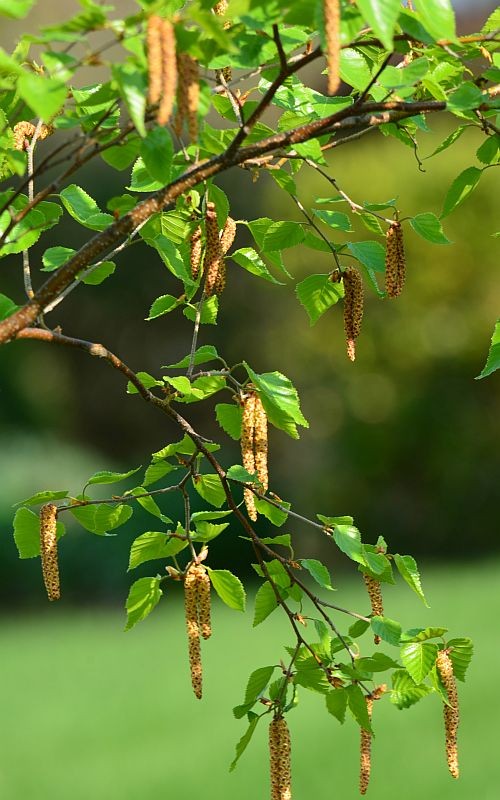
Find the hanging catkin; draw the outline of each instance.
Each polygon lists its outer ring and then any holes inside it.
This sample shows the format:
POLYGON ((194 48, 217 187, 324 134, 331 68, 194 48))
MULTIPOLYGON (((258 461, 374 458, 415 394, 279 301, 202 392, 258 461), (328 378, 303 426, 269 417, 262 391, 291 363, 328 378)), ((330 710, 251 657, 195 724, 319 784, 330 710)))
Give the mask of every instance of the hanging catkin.
POLYGON ((348 356, 352 362, 355 360, 355 339, 359 336, 363 314, 363 286, 360 274, 354 267, 347 267, 343 272, 344 296, 344 326, 348 356))
POLYGON ((179 136, 182 132, 186 120, 187 123, 190 141, 195 142, 198 136, 199 76, 199 67, 198 62, 187 53, 179 53, 177 59, 178 80, 177 93, 177 112, 175 122, 175 130, 179 136))
POLYGON ((188 638, 188 648, 190 669, 192 686, 195 696, 200 700, 202 696, 202 667, 200 645, 200 634, 198 616, 198 573, 195 565, 191 565, 188 569, 184 578, 184 593, 186 625, 188 638))
POLYGON ((401 294, 405 282, 406 264, 402 227, 400 223, 396 221, 390 225, 386 235, 386 290, 388 297, 394 298, 401 294))
POLYGON ((56 526, 57 526, 57 506, 53 504, 49 503, 42 506, 40 510, 40 548, 42 572, 45 586, 49 600, 52 601, 60 599, 60 586, 58 562, 56 526))
POLYGON ((290 736, 287 724, 283 717, 275 717, 271 722, 269 728, 270 777, 271 787, 271 800, 291 800, 291 747, 290 736))
POLYGON ((220 238, 221 244, 222 253, 225 255, 228 251, 232 245, 234 241, 236 233, 236 223, 234 219, 228 216, 223 230, 220 238))
POLYGON ((209 577, 205 567, 202 565, 197 566, 197 579, 198 607, 199 625, 201 636, 205 639, 209 639, 212 633, 211 622, 211 596, 210 598, 211 585, 209 577))
MULTIPOLYGON (((371 733, 363 728, 360 728, 360 738, 360 794, 365 795, 368 788, 371 770, 371 742, 372 738, 371 733)), ((367 709, 368 717, 371 723, 373 707, 373 699, 370 695, 365 697, 367 709)))
POLYGON ((260 397, 256 394, 254 416, 255 421, 254 426, 254 453, 255 469, 259 480, 263 486, 263 491, 266 492, 268 488, 268 447, 267 424, 267 417, 260 397))
MULTIPOLYGON (((380 582, 371 576, 363 572, 363 576, 368 593, 371 605, 371 611, 373 616, 383 616, 384 614, 383 602, 380 582)), ((381 640, 379 636, 375 634, 374 639, 374 643, 379 644, 381 640)))
POLYGON ((159 125, 166 125, 172 114, 177 84, 176 40, 174 28, 171 22, 161 18, 160 23, 161 57, 161 97, 157 117, 157 121, 159 125))
MULTIPOLYGON (((21 121, 15 125, 13 129, 14 139, 14 146, 16 150, 24 150, 29 145, 29 141, 34 135, 36 130, 36 126, 30 122, 26 121, 21 121)), ((53 133, 54 129, 51 125, 42 124, 39 128, 37 139, 39 140, 43 140, 53 133)))
POLYGON ((199 276, 202 251, 202 231, 201 226, 198 225, 193 232, 190 238, 190 255, 191 275, 193 280, 197 280, 199 276))
POLYGON ((214 203, 210 201, 206 203, 205 225, 206 243, 204 261, 204 270, 205 278, 204 295, 209 298, 214 294, 218 275, 222 259, 223 259, 218 227, 217 216, 214 203))
POLYGON ((333 95, 339 89, 340 81, 340 0, 324 0, 324 20, 325 30, 328 83, 327 90, 329 95, 333 95))
POLYGON ((148 83, 148 103, 155 104, 159 102, 162 94, 163 77, 162 64, 162 45, 161 36, 162 20, 158 15, 153 15, 148 18, 146 39, 147 45, 148 83))
MULTIPOLYGON (((228 0, 222 0, 216 3, 213 7, 213 12, 218 16, 224 16, 228 9, 228 0)), ((222 74, 223 79, 227 83, 232 80, 232 70, 230 66, 226 66, 221 69, 216 71, 217 75, 222 74)), ((226 20, 223 25, 224 29, 230 28, 231 24, 230 20, 226 20)))
POLYGON ((453 669, 453 665, 448 650, 441 650, 438 654, 436 664, 440 676, 447 693, 450 705, 443 704, 445 726, 447 762, 450 773, 455 778, 459 777, 458 751, 457 744, 457 737, 459 721, 459 707, 457 687, 453 669))
MULTIPOLYGON (((254 447, 255 415, 256 395, 253 391, 249 391, 244 397, 243 402, 241 447, 242 457, 242 464, 246 471, 252 474, 256 471, 254 447)), ((249 518, 253 521, 257 521, 257 513, 255 505, 255 498, 253 493, 250 489, 244 488, 244 500, 249 518)))

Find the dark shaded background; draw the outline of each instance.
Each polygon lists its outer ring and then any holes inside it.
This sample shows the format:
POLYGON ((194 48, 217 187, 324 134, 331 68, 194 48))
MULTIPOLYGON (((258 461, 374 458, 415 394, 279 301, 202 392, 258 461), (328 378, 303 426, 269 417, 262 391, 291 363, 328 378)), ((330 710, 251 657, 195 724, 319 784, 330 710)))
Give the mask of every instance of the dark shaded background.
MULTIPOLYGON (((368 542, 383 533, 393 550, 432 558, 473 559, 499 550, 496 491, 500 473, 498 413, 500 393, 499 373, 481 382, 473 381, 483 366, 499 306, 498 241, 494 239, 499 185, 494 170, 487 170, 473 196, 443 224, 453 246, 439 247, 423 241, 407 227, 408 280, 404 294, 396 301, 380 301, 368 294, 356 364, 352 365, 345 356, 341 306, 332 308, 313 329, 294 295, 293 281, 280 288, 254 278, 232 263, 218 328, 204 327, 199 343, 213 343, 231 364, 246 358, 257 371, 281 370, 296 383, 310 426, 296 443, 279 431, 271 431, 270 463, 273 489, 304 515, 352 513, 368 542)), ((136 397, 127 397, 121 376, 87 355, 36 343, 20 342, 0 348, 0 595, 16 607, 39 599, 43 592, 37 561, 19 562, 11 534, 12 504, 39 489, 69 488, 75 494, 94 470, 147 466, 150 453, 179 437, 171 423, 136 397)), ((117 273, 100 287, 82 287, 48 318, 51 325, 60 324, 66 334, 105 343, 134 369, 161 375, 160 365, 173 362, 189 351, 192 326, 180 313, 144 323, 151 303, 158 295, 181 290, 153 251, 138 243, 119 257, 117 273)), ((343 189, 356 200, 382 201, 398 195, 403 216, 429 210, 439 214, 449 183, 471 161, 483 135, 471 129, 451 149, 424 164, 425 173, 420 172, 412 150, 378 133, 333 152, 328 165, 343 189)), ((65 597, 80 602, 122 598, 127 591, 128 542, 156 523, 138 511, 116 538, 100 539, 73 525, 61 548, 65 597)), ((253 184, 249 174, 237 169, 218 181, 230 198, 232 216, 241 220, 264 216, 299 220, 293 203, 277 191, 268 175, 253 184)), ((116 173, 99 160, 75 178, 102 206, 128 183, 130 172, 116 173)), ((186 411, 201 432, 224 441, 222 461, 227 465, 238 460, 237 448, 213 423, 212 401, 186 411)), ((67 216, 33 248, 33 264, 50 245, 79 246, 87 234, 67 216)), ((297 247, 286 252, 286 264, 296 279, 332 268, 326 255, 297 247)), ((234 524, 229 534, 212 545, 212 560, 241 572, 240 532, 234 524)), ((0 290, 21 302, 21 255, 3 261, 0 290)), ((302 201, 307 205, 330 192, 327 183, 305 172, 298 179, 302 201)), ((433 135, 422 137, 422 157, 429 155, 457 121, 429 117, 433 135)), ((323 542, 295 523, 282 530, 300 533, 299 554, 322 557, 323 542)), ((45 24, 61 13, 61 3, 46 3, 42 12, 45 24)), ((462 29, 478 28, 487 15, 482 10, 478 20, 461 20, 462 29)), ((163 506, 171 517, 182 511, 171 498, 163 506)), ((12 47, 14 26, 3 33, 3 44, 12 47)), ((358 239, 372 238, 367 230, 357 226, 358 239)), ((29 23, 33 30, 39 21, 32 14, 29 23)))

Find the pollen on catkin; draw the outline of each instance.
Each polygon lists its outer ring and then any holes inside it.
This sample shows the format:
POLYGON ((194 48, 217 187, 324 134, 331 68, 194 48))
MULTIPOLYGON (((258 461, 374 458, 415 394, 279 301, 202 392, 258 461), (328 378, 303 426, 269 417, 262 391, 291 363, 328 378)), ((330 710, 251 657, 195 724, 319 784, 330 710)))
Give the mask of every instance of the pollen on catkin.
MULTIPOLYGON (((14 141, 14 148, 17 150, 25 150, 34 135, 37 128, 33 123, 26 121, 21 121, 15 125, 13 129, 14 141)), ((54 129, 52 125, 42 124, 38 129, 37 140, 43 140, 53 133, 54 129)))
POLYGON ((326 55, 327 63, 328 82, 327 89, 329 95, 334 94, 338 89, 340 85, 340 0, 324 0, 324 19, 326 46, 327 51, 326 55))
POLYGON ((155 104, 159 102, 162 94, 163 77, 162 62, 162 36, 161 32, 162 24, 162 18, 156 15, 153 15, 148 18, 146 35, 147 53, 148 77, 148 103, 155 104))
POLYGON ((386 235, 386 275, 385 279, 387 296, 393 298, 401 294, 405 282, 406 266, 402 226, 399 222, 395 221, 390 226, 386 235))
POLYGON ((209 298, 214 294, 220 267, 223 257, 219 235, 217 216, 214 203, 210 201, 206 204, 205 227, 206 243, 204 259, 204 268, 205 278, 204 295, 209 298))
POLYGON ((190 238, 190 257, 191 275, 194 281, 198 279, 200 273, 200 269, 202 250, 202 231, 201 226, 198 225, 193 232, 190 238))
POLYGON ((291 747, 290 736, 287 724, 283 717, 275 717, 271 722, 269 728, 270 777, 271 787, 271 800, 291 800, 291 747))
POLYGON ((192 142, 196 142, 198 135, 198 115, 199 95, 200 91, 199 84, 199 67, 198 62, 187 53, 180 53, 177 57, 178 83, 177 88, 177 112, 175 122, 175 129, 179 136, 183 129, 185 121, 187 122, 189 137, 192 142))
POLYGON ((184 593, 186 625, 188 638, 188 649, 192 688, 196 697, 201 700, 202 694, 202 668, 200 644, 200 634, 198 614, 198 573, 195 565, 191 565, 188 569, 184 578, 184 593))
POLYGON ((57 528, 57 506, 51 503, 42 506, 40 510, 40 547, 42 571, 45 586, 49 600, 52 601, 60 599, 60 586, 58 560, 56 526, 57 528))
MULTIPOLYGON (((369 783, 371 771, 371 743, 372 737, 371 733, 363 728, 360 728, 360 783, 359 788, 362 795, 366 794, 369 783)), ((373 707, 373 699, 370 695, 365 697, 367 709, 368 717, 371 723, 373 707)))
POLYGON ((355 360, 355 339, 359 336, 363 314, 363 286, 361 276, 358 270, 353 267, 347 267, 344 271, 342 276, 344 287, 344 326, 348 356, 352 362, 355 360))
MULTIPOLYGON (((255 409, 257 396, 253 391, 249 391, 244 397, 243 402, 241 447, 242 457, 242 464, 246 471, 252 474, 256 471, 254 445, 255 417, 255 409)), ((245 504, 249 518, 253 521, 257 521, 257 513, 255 505, 255 498, 253 493, 250 489, 244 488, 244 498, 245 504)))
POLYGON ((211 620, 211 595, 210 597, 211 585, 210 580, 206 568, 202 565, 198 565, 197 570, 198 611, 199 623, 199 627, 201 635, 204 639, 209 639, 212 633, 211 620))
POLYGON ((224 255, 228 252, 234 241, 236 233, 236 223, 234 219, 229 216, 228 217, 220 237, 221 246, 222 252, 224 255))
MULTIPOLYGON (((373 616, 383 616, 384 614, 383 602, 380 582, 371 576, 363 572, 363 577, 368 593, 371 605, 371 611, 373 616)), ((374 643, 379 644, 381 640, 379 636, 375 634, 374 639, 374 643)))
POLYGON ((450 705, 443 704, 445 727, 447 763, 450 773, 455 778, 459 777, 457 736, 459 723, 459 705, 457 687, 453 669, 453 665, 448 650, 441 650, 438 654, 436 664, 440 676, 447 693, 450 705))
MULTIPOLYGON (((228 7, 228 0, 221 0, 221 2, 217 2, 213 7, 213 12, 218 16, 223 16, 227 13, 228 7)), ((230 66, 226 66, 221 69, 216 71, 217 74, 222 74, 223 79, 227 83, 232 80, 232 70, 230 66)), ((231 27, 231 20, 226 20, 223 25, 224 30, 231 27)))
POLYGON ((255 414, 254 435, 254 451, 255 469, 259 480, 263 486, 263 491, 266 492, 268 488, 268 442, 267 417, 260 397, 256 394, 254 416, 255 414))
POLYGON ((176 47, 176 41, 174 28, 171 22, 165 19, 161 19, 160 24, 161 56, 161 95, 157 117, 157 121, 159 125, 166 125, 170 118, 172 113, 176 91, 178 77, 177 72, 176 47))

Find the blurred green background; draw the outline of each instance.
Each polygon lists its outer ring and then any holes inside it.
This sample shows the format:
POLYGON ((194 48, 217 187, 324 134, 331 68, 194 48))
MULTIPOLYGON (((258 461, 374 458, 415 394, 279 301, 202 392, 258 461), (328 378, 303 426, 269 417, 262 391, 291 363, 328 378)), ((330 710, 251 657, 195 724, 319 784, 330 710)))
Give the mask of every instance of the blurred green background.
MULTIPOLYGON (((272 488, 303 514, 352 514, 368 542, 383 533, 393 551, 418 555, 432 610, 426 611, 404 586, 388 590, 387 613, 408 625, 447 624, 452 635, 472 636, 478 653, 463 691, 462 778, 455 786, 444 764, 441 711, 436 697, 402 713, 381 701, 371 797, 497 798, 499 773, 494 747, 500 705, 487 680, 500 666, 497 644, 499 531, 496 496, 500 472, 499 374, 474 382, 483 365, 500 304, 497 227, 499 185, 494 170, 487 170, 471 198, 443 223, 453 246, 439 247, 423 241, 407 227, 408 284, 399 300, 382 302, 368 292, 355 366, 345 356, 341 306, 332 308, 312 329, 294 294, 294 281, 282 288, 261 282, 231 264, 218 329, 204 328, 199 343, 214 343, 230 363, 247 359, 257 371, 281 370, 296 383, 310 427, 297 443, 272 430, 270 456, 272 488)), ((240 700, 250 670, 279 659, 290 642, 285 623, 274 616, 256 631, 235 612, 217 608, 215 638, 206 645, 206 696, 202 705, 193 701, 188 683, 183 623, 177 597, 164 599, 152 618, 124 637, 120 610, 132 579, 126 573, 129 543, 151 525, 139 511, 116 538, 101 539, 72 526, 60 549, 64 603, 48 610, 37 560, 19 562, 11 534, 12 504, 43 488, 66 488, 78 493, 92 471, 147 465, 149 454, 177 437, 177 431, 137 397, 126 397, 120 376, 84 354, 23 341, 0 349, 0 632, 4 644, 0 786, 5 798, 147 799, 169 792, 178 797, 258 797, 267 795, 266 733, 261 729, 234 776, 225 772, 243 724, 232 719, 230 708, 240 700)), ((123 254, 114 277, 100 287, 82 287, 48 321, 72 335, 103 342, 134 368, 153 372, 188 352, 192 324, 173 314, 145 324, 151 302, 162 293, 178 294, 178 286, 153 252, 138 244, 123 254)), ((397 196, 403 216, 429 210, 439 214, 446 191, 457 173, 470 164, 483 136, 471 129, 449 150, 418 166, 412 150, 378 132, 332 153, 329 170, 353 200, 378 202, 397 196)), ((352 722, 343 730, 322 709, 322 698, 302 691, 301 705, 291 716, 296 797, 357 797, 357 732, 352 722)), ((253 185, 249 173, 238 170, 221 180, 236 219, 267 217, 301 219, 267 175, 253 185)), ((318 557, 330 564, 340 603, 369 611, 359 577, 309 529, 293 524, 298 556, 318 557)), ((128 183, 128 172, 117 175, 100 161, 77 178, 102 207, 128 183)), ((247 570, 248 554, 235 526, 211 548, 211 564, 232 568, 251 586, 247 570)), ((296 280, 332 268, 327 255, 297 248, 286 252, 286 263, 296 280)), ((190 417, 203 434, 224 440, 224 464, 238 461, 237 448, 216 428, 210 400, 205 408, 188 408, 190 417)), ((49 245, 78 246, 83 234, 69 217, 34 249, 35 261, 49 245)), ((3 263, 0 292, 22 298, 20 256, 3 263)), ((327 181, 305 172, 298 177, 301 199, 306 206, 329 193, 327 181)), ((31 30, 70 12, 70 3, 46 2, 27 20, 31 30)), ((429 117, 432 134, 420 138, 422 159, 451 131, 450 121, 429 117)), ((18 28, 5 26, 0 43, 11 48, 18 28)), ((485 15, 461 21, 462 29, 475 30, 485 15)), ((181 510, 171 498, 162 508, 174 519, 181 510)), ((373 238, 366 229, 357 226, 358 239, 373 238)), ((136 575, 153 574, 147 564, 136 575)), ((85 83, 99 79, 89 71, 85 83)))

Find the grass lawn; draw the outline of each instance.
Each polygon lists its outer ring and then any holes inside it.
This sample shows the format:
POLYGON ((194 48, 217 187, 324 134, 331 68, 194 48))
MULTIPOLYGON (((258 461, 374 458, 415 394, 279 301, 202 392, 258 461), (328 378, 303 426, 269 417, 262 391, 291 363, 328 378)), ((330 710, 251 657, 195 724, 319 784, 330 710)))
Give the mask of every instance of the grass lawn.
MULTIPOLYGON (((284 655, 282 645, 291 643, 286 623, 276 613, 260 627, 252 631, 250 613, 244 618, 217 603, 214 615, 214 638, 204 645, 205 697, 200 704, 190 693, 182 610, 176 599, 164 598, 150 619, 124 635, 123 618, 118 612, 96 610, 72 611, 61 605, 30 616, 4 617, 0 621, 2 661, 0 748, 0 795, 9 800, 152 800, 160 797, 187 800, 191 798, 252 800, 268 797, 267 732, 259 729, 234 774, 227 773, 236 741, 244 730, 244 722, 233 719, 230 708, 240 702, 248 674, 256 667, 275 662, 284 655)), ((461 683, 462 725, 460 738, 462 778, 455 783, 446 770, 441 708, 437 698, 431 696, 409 710, 399 711, 385 699, 376 706, 372 780, 368 795, 373 799, 497 800, 500 777, 497 721, 500 709, 497 679, 500 663, 497 632, 500 607, 498 588, 498 562, 451 569, 425 568, 424 587, 433 608, 426 610, 405 585, 386 590, 386 613, 408 626, 449 623, 451 635, 471 635, 477 651, 465 686, 461 683)), ((301 689, 299 707, 289 716, 293 748, 294 800, 347 800, 358 797, 358 732, 351 718, 343 728, 325 712, 323 697, 301 689)), ((341 603, 359 608, 365 604, 362 587, 340 577, 341 603)), ((386 645, 386 651, 396 656, 396 650, 386 645)), ((366 638, 366 653, 373 652, 366 638)))

